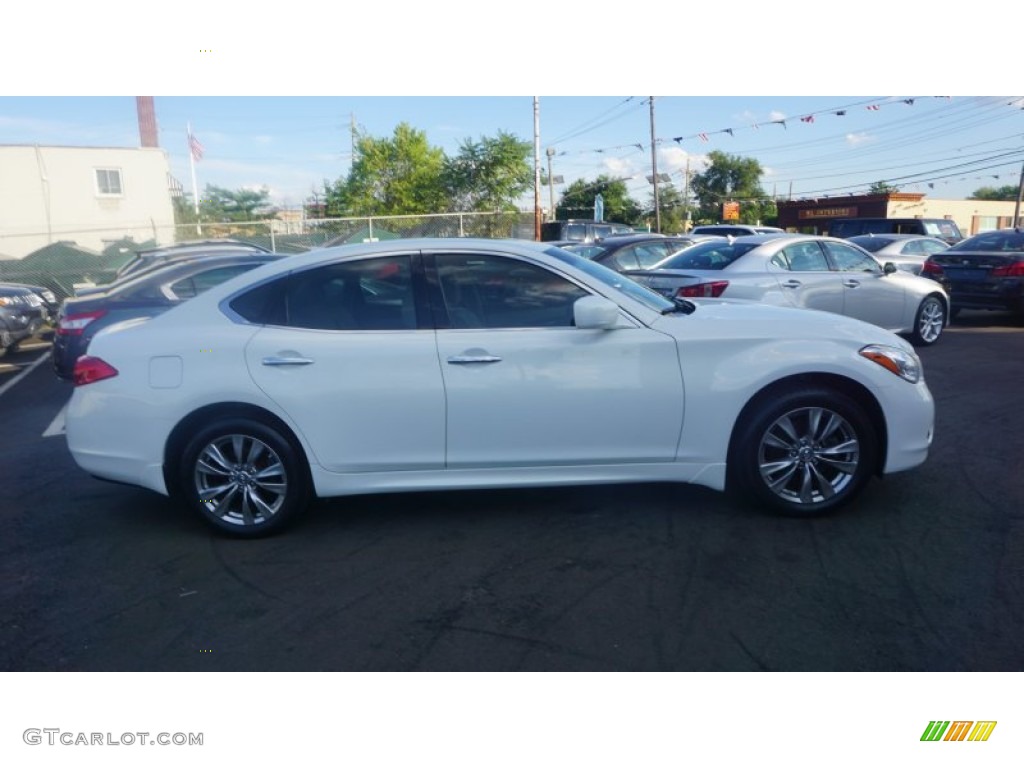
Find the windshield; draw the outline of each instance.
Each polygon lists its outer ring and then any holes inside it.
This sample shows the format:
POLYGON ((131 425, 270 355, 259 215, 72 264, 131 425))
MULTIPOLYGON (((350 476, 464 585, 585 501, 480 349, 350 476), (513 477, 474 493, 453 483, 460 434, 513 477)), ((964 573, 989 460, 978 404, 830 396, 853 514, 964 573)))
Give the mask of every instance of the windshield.
POLYGON ((892 241, 885 238, 866 236, 858 236, 848 239, 853 243, 870 252, 877 252, 892 241))
POLYGON ((656 312, 663 312, 674 308, 676 304, 625 276, 599 264, 586 259, 563 249, 552 248, 545 251, 548 255, 568 264, 637 301, 656 312))
POLYGON ((670 256, 654 265, 651 269, 688 269, 719 270, 723 269, 745 253, 763 244, 762 242, 749 243, 731 242, 721 239, 692 246, 670 256))
POLYGON ((560 246, 565 250, 575 253, 587 259, 592 259, 598 256, 608 250, 607 246, 592 244, 572 244, 570 245, 560 246))
POLYGON ((1024 251, 1024 232, 1011 231, 992 231, 979 234, 964 240, 950 247, 948 252, 961 251, 978 251, 1017 252, 1024 251))

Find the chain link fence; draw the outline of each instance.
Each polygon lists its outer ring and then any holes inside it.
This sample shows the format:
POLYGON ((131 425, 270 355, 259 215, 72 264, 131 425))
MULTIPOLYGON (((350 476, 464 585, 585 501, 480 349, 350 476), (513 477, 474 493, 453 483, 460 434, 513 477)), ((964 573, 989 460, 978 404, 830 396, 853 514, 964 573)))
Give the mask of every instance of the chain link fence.
MULTIPOLYGON (((534 211, 516 211, 512 212, 463 213, 323 219, 305 219, 297 212, 277 219, 248 222, 216 223, 208 222, 175 226, 173 242, 158 242, 154 239, 141 242, 123 236, 123 231, 89 232, 88 243, 103 242, 102 250, 79 245, 74 232, 55 234, 55 241, 19 259, 0 259, 0 281, 45 286, 61 298, 74 294, 74 285, 81 283, 103 284, 111 281, 120 267, 134 257, 138 250, 202 239, 230 238, 249 242, 279 253, 298 253, 322 246, 419 237, 469 237, 534 239, 534 211)), ((0 252, 3 252, 3 239, 0 235, 0 252)))

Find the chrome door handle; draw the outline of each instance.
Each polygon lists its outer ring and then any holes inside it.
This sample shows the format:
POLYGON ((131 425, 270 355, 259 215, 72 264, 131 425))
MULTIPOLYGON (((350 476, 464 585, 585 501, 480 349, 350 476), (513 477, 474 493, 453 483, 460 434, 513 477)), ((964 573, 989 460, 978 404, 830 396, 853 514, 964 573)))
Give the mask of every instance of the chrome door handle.
POLYGON ((860 281, 852 279, 842 281, 845 287, 854 288, 858 287, 860 285, 860 281))
POLYGON ((502 358, 490 355, 461 355, 449 357, 446 361, 450 364, 462 364, 485 363, 491 363, 500 362, 502 358))
POLYGON ((313 359, 301 357, 285 357, 269 356, 263 358, 261 362, 266 366, 308 365, 314 363, 313 359))
POLYGON ((783 287, 788 288, 799 288, 802 284, 799 280, 792 279, 782 284, 783 287))

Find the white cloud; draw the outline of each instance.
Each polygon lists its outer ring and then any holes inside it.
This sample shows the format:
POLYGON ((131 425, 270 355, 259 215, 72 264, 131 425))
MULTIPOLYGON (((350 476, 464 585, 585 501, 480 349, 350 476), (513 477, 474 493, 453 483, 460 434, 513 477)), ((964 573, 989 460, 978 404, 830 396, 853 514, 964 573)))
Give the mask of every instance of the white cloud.
POLYGON ((866 142, 872 141, 874 138, 865 132, 861 132, 859 133, 850 133, 846 135, 845 139, 848 144, 852 146, 857 146, 866 142))

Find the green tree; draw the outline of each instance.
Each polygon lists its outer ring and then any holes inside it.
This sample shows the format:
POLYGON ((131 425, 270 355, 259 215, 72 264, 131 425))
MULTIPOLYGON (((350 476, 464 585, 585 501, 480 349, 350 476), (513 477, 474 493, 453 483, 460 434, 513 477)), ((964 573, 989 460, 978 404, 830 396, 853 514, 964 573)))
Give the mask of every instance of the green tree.
POLYGON ((596 195, 601 193, 604 203, 604 220, 633 225, 641 223, 643 216, 643 212, 640 205, 630 197, 624 180, 601 174, 593 183, 581 178, 566 187, 556 207, 556 219, 581 218, 588 219, 593 217, 596 195))
POLYGON ((884 194, 899 192, 899 187, 880 180, 871 184, 868 190, 868 194, 884 194))
POLYGON ((207 184, 200 200, 200 216, 204 222, 235 222, 259 220, 272 217, 274 211, 269 202, 269 190, 265 187, 257 190, 245 189, 231 190, 213 185, 207 184))
MULTIPOLYGON (((671 183, 658 184, 658 200, 660 211, 661 233, 681 233, 685 231, 685 206, 682 192, 671 183)), ((654 196, 652 191, 647 207, 646 215, 653 230, 656 220, 654 213, 654 196)))
POLYGON ((533 185, 532 145, 502 130, 495 138, 483 137, 478 141, 464 140, 456 157, 445 161, 444 184, 448 199, 448 211, 486 211, 515 210, 518 197, 533 185))
POLYGON ((440 212, 447 207, 443 179, 445 156, 442 149, 430 146, 424 133, 402 122, 395 129, 392 138, 379 138, 363 135, 357 139, 353 164, 347 176, 326 189, 328 215, 339 216, 395 215, 440 212))
POLYGON ((197 217, 191 193, 185 193, 181 196, 176 196, 172 197, 172 203, 175 222, 175 226, 182 226, 196 223, 197 217))
POLYGON ((722 204, 729 201, 740 201, 740 223, 754 223, 774 217, 775 204, 767 197, 760 184, 762 169, 757 160, 733 155, 716 150, 708 154, 708 166, 703 172, 695 174, 691 181, 691 192, 697 203, 696 220, 703 222, 720 222, 723 217, 722 204))
POLYGON ((982 200, 1017 201, 1020 188, 1016 185, 1006 185, 999 187, 983 187, 976 190, 970 195, 969 199, 982 200))

